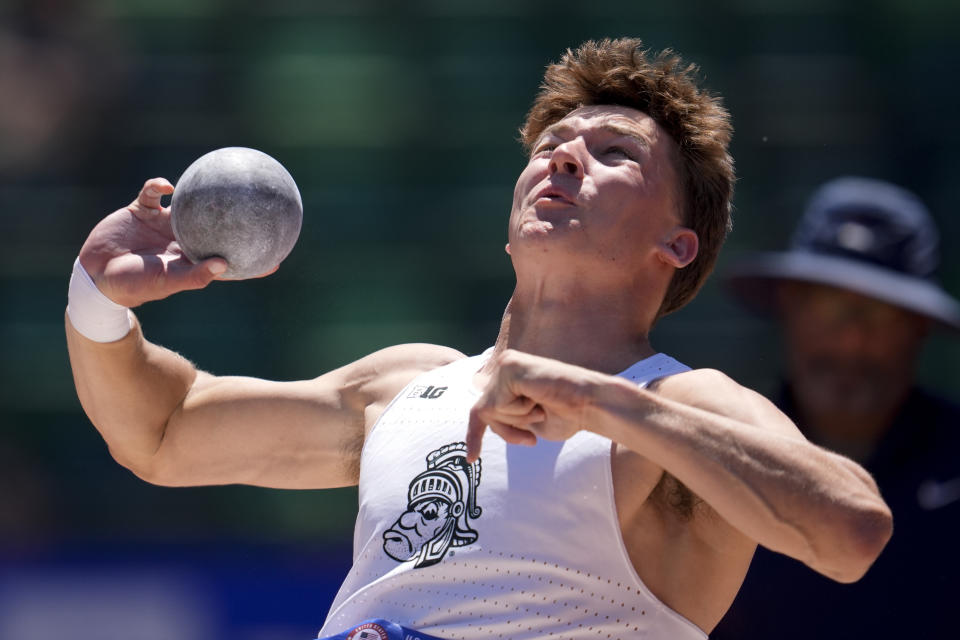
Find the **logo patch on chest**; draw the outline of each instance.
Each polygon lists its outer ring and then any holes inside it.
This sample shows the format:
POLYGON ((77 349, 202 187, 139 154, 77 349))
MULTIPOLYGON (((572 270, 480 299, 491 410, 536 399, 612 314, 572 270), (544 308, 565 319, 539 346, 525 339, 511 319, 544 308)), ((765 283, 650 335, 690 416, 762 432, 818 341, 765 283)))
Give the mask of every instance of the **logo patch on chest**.
POLYGON ((408 398, 436 399, 442 396, 445 391, 449 388, 445 386, 439 386, 415 385, 408 394, 407 397, 408 398))
POLYGON ((477 504, 477 489, 480 483, 481 464, 479 459, 471 464, 466 461, 466 443, 458 442, 442 446, 426 456, 426 471, 419 474, 409 483, 407 509, 384 534, 383 549, 388 556, 400 562, 415 560, 414 568, 429 566, 440 562, 450 548, 472 544, 478 539, 478 533, 470 525, 470 520, 480 517, 482 510, 477 504))
POLYGON ((389 633, 382 627, 375 623, 365 623, 354 629, 347 635, 346 640, 389 640, 389 633))

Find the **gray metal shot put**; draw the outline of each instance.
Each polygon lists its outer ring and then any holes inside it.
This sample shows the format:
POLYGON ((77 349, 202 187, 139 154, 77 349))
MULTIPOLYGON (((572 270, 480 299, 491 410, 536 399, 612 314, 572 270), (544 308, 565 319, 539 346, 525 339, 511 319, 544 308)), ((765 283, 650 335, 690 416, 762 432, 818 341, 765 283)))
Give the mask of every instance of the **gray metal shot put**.
POLYGON ((185 256, 195 263, 214 256, 226 259, 228 267, 221 277, 227 279, 245 279, 269 272, 288 256, 298 238, 302 223, 302 200, 293 178, 277 160, 258 150, 241 147, 228 147, 215 150, 200 157, 185 170, 176 185, 171 202, 171 220, 174 235, 185 256))

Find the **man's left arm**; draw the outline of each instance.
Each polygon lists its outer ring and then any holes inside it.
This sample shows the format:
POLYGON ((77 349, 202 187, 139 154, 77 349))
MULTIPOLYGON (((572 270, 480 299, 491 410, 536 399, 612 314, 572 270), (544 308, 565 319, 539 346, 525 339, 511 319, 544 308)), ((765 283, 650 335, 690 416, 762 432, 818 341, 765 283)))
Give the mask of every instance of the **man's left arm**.
POLYGON ((491 380, 472 411, 467 439, 470 455, 476 457, 486 425, 510 443, 533 445, 538 437, 554 440, 566 439, 581 429, 591 430, 637 452, 675 476, 733 526, 763 546, 798 559, 819 572, 840 582, 852 582, 863 576, 888 541, 892 531, 892 516, 868 472, 851 460, 810 443, 784 414, 766 399, 714 370, 696 370, 662 379, 653 393, 626 380, 556 361, 509 350, 497 356, 491 380))

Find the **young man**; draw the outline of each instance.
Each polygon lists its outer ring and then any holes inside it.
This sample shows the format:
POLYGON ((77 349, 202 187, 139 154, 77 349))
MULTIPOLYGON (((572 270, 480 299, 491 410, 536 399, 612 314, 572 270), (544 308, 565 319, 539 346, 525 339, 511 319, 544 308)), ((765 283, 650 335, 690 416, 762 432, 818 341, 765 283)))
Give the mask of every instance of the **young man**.
POLYGON ((74 281, 90 276, 96 290, 72 294, 67 321, 68 341, 80 400, 117 460, 148 481, 169 485, 244 483, 296 489, 360 484, 354 564, 320 633, 356 637, 374 628, 357 623, 375 616, 445 638, 619 637, 704 638, 731 605, 758 543, 788 555, 839 581, 856 581, 876 558, 891 533, 891 516, 868 474, 852 461, 810 444, 773 404, 714 370, 693 370, 652 349, 647 336, 655 320, 689 301, 709 273, 729 224, 733 177, 728 116, 717 100, 695 86, 691 69, 670 53, 648 58, 637 39, 586 43, 547 70, 544 86, 522 130, 531 158, 517 181, 507 235, 518 282, 494 347, 473 359, 437 345, 405 345, 385 349, 313 380, 283 383, 206 375, 179 356, 145 340, 127 307, 207 284, 223 269, 219 258, 191 266, 170 249, 169 213, 159 202, 173 187, 162 179, 149 180, 134 203, 99 223, 81 250, 74 281), (87 296, 101 293, 112 301, 119 328, 96 343, 75 328, 110 320, 83 312, 87 296))

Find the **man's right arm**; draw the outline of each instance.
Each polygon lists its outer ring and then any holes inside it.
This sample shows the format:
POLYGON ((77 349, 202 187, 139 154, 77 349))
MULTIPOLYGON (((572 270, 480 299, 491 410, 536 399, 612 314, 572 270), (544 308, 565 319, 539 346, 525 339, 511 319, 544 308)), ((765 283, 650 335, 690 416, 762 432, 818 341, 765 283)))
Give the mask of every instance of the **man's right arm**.
MULTIPOLYGON (((430 345, 404 345, 388 348, 312 380, 283 383, 244 377, 217 377, 197 370, 188 360, 145 339, 135 318, 129 334, 111 342, 96 342, 77 331, 68 312, 66 328, 69 353, 78 395, 85 411, 104 438, 116 460, 150 482, 173 486, 239 483, 285 488, 320 488, 355 484, 359 454, 366 433, 384 407, 416 374, 463 356, 454 350, 430 345)), ((97 224, 81 251, 80 260, 99 290, 118 304, 131 307, 187 289, 204 287, 214 279, 215 259, 194 265, 178 254, 169 225, 169 210, 161 207, 159 198, 172 192, 172 186, 163 179, 148 180, 136 201, 97 224)))
POLYGON ((219 377, 200 371, 180 355, 145 340, 138 325, 121 341, 104 344, 94 342, 77 333, 67 319, 68 346, 78 395, 86 412, 118 462, 148 482, 170 486, 186 486, 239 483, 280 488, 324 488, 356 484, 360 450, 367 431, 391 399, 418 373, 462 357, 454 350, 432 345, 401 345, 384 349, 312 380, 281 382, 245 377, 219 377))

